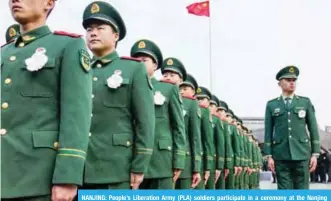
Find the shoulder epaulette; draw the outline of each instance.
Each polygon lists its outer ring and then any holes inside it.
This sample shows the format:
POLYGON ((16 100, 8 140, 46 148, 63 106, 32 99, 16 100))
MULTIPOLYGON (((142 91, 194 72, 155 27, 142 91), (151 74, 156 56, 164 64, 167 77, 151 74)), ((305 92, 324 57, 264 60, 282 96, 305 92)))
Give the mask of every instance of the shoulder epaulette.
POLYGON ((173 82, 169 80, 162 79, 162 80, 159 81, 162 82, 171 84, 175 85, 175 82, 173 82))
POLYGON ((82 35, 73 33, 71 33, 63 31, 54 31, 54 33, 53 31, 54 35, 58 35, 67 36, 74 38, 78 38, 82 37, 82 35))
POLYGON ((13 41, 9 41, 9 42, 2 45, 1 44, 1 48, 14 42, 16 40, 11 40, 13 41))
POLYGON ((268 101, 268 103, 279 99, 279 97, 272 99, 268 101))
POLYGON ((192 100, 196 100, 196 98, 191 96, 183 96, 183 98, 191 99, 192 100))
POLYGON ((207 109, 209 107, 199 104, 200 107, 203 108, 207 109))
POLYGON ((301 98, 309 100, 309 98, 308 97, 300 96, 297 95, 298 98, 301 98))
POLYGON ((119 58, 126 60, 130 60, 140 62, 143 60, 137 58, 126 56, 122 56, 119 58))

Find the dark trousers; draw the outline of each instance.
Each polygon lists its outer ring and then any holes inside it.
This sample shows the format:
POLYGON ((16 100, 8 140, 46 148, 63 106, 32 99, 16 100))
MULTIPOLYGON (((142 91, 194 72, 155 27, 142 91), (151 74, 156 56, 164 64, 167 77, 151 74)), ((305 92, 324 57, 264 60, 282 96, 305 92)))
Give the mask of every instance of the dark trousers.
POLYGON ((158 178, 144 179, 139 188, 140 189, 174 189, 175 185, 172 177, 168 177, 170 178, 158 178))
POLYGON ((13 198, 8 198, 10 199, 4 198, 2 198, 1 201, 51 201, 51 195, 44 195, 46 196, 41 196, 29 197, 13 198))
POLYGON ((276 176, 277 178, 278 189, 309 189, 309 160, 294 161, 290 160, 276 160, 275 163, 276 176))

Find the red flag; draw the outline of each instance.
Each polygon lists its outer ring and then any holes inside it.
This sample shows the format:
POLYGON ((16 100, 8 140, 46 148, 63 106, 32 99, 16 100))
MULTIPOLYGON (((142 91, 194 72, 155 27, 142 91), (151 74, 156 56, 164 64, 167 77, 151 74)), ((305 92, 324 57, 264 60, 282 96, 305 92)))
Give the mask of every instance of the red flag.
POLYGON ((210 16, 209 7, 209 1, 205 1, 203 2, 199 2, 191 4, 190 5, 186 7, 188 11, 188 13, 193 14, 199 16, 205 16, 209 17, 210 16))

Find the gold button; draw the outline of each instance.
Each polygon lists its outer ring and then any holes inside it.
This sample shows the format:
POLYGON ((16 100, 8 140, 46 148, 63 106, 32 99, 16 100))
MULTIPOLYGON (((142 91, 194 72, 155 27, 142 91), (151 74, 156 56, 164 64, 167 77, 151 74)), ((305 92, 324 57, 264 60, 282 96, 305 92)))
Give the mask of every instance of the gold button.
POLYGON ((289 137, 290 138, 292 138, 291 134, 289 137))
POLYGON ((90 137, 92 135, 91 132, 90 132, 88 136, 90 137))
POLYGON ((5 84, 10 84, 11 83, 11 79, 10 78, 6 78, 5 80, 5 84))
POLYGON ((98 68, 101 68, 102 66, 99 62, 97 65, 98 68))
POLYGON ((130 141, 127 141, 127 146, 130 146, 131 142, 130 144, 130 141))
POLYGON ((214 154, 214 157, 216 157, 216 154, 214 154))
POLYGON ((191 153, 189 152, 185 153, 188 155, 191 153))
POLYGON ((93 77, 93 80, 96 81, 99 79, 97 77, 93 77))
POLYGON ((93 117, 93 114, 91 114, 91 117, 93 117))
POLYGON ((15 61, 16 60, 16 56, 12 56, 8 59, 11 61, 15 61))
POLYGON ((306 139, 305 142, 308 142, 308 139, 306 139))
POLYGON ((203 152, 201 152, 201 155, 203 155, 203 152))
POLYGON ((1 129, 0 132, 1 135, 5 135, 7 133, 6 129, 1 129))
POLYGON ((59 147, 59 143, 58 142, 54 142, 53 145, 55 149, 58 149, 59 147))
POLYGON ((288 120, 289 124, 291 121, 292 120, 288 120))
POLYGON ((22 41, 20 44, 19 42, 19 47, 24 47, 25 45, 22 41))
POLYGON ((7 104, 9 103, 5 102, 2 104, 2 108, 5 109, 7 109, 9 105, 7 104))
POLYGON ((288 116, 289 115, 292 113, 288 112, 288 116))
POLYGON ((171 148, 172 147, 168 146, 168 150, 171 150, 171 148))
POLYGON ((275 140, 274 142, 273 140, 273 144, 276 144, 275 140))
POLYGON ((95 96, 93 93, 91 97, 92 97, 92 100, 95 96))
POLYGON ((288 129, 291 130, 291 127, 288 129))

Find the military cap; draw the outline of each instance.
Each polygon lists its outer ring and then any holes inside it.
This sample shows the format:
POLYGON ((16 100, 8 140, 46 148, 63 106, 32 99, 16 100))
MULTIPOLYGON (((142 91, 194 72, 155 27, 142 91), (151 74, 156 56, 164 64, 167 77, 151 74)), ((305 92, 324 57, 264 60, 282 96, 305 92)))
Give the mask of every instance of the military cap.
POLYGON ((234 114, 232 110, 230 109, 228 109, 227 114, 227 116, 234 117, 234 114))
POLYGON ((243 121, 239 118, 237 116, 237 124, 242 125, 243 125, 243 121))
POLYGON ((6 42, 8 43, 18 37, 20 33, 20 28, 18 24, 14 24, 9 27, 8 28, 6 32, 6 42))
POLYGON ((145 39, 143 39, 138 41, 132 46, 130 54, 131 54, 131 57, 135 57, 141 55, 147 55, 151 57, 157 65, 157 69, 161 68, 163 60, 162 52, 161 51, 159 47, 152 41, 145 39))
POLYGON ((126 33, 126 27, 124 22, 121 16, 117 10, 110 4, 106 2, 100 1, 94 1, 88 5, 84 11, 83 16, 83 27, 86 29, 88 25, 92 22, 96 20, 101 21, 112 26, 119 35, 119 41, 123 39, 125 37, 126 33))
POLYGON ((164 74, 164 72, 170 71, 175 73, 179 74, 180 77, 184 80, 186 80, 187 75, 186 70, 182 62, 178 59, 173 57, 169 57, 164 60, 161 67, 161 73, 164 74))
POLYGON ((218 108, 219 104, 219 100, 217 96, 212 94, 210 102, 210 104, 213 104, 217 106, 218 108))
POLYGON ((277 73, 276 78, 278 81, 284 78, 293 78, 297 79, 299 75, 300 71, 299 70, 296 66, 287 66, 282 69, 277 73))
POLYGON ((247 134, 248 132, 248 128, 246 126, 242 125, 242 129, 245 131, 246 131, 247 134))
POLYGON ((188 74, 187 73, 186 79, 179 85, 181 86, 186 85, 184 86, 189 86, 193 88, 195 91, 198 87, 198 84, 196 80, 192 75, 188 74))
POLYGON ((194 95, 198 98, 208 98, 210 101, 212 96, 211 92, 206 88, 204 87, 198 87, 196 91, 196 95, 194 95))
POLYGON ((228 110, 228 106, 226 102, 220 100, 218 105, 218 109, 221 109, 227 111, 228 110))

